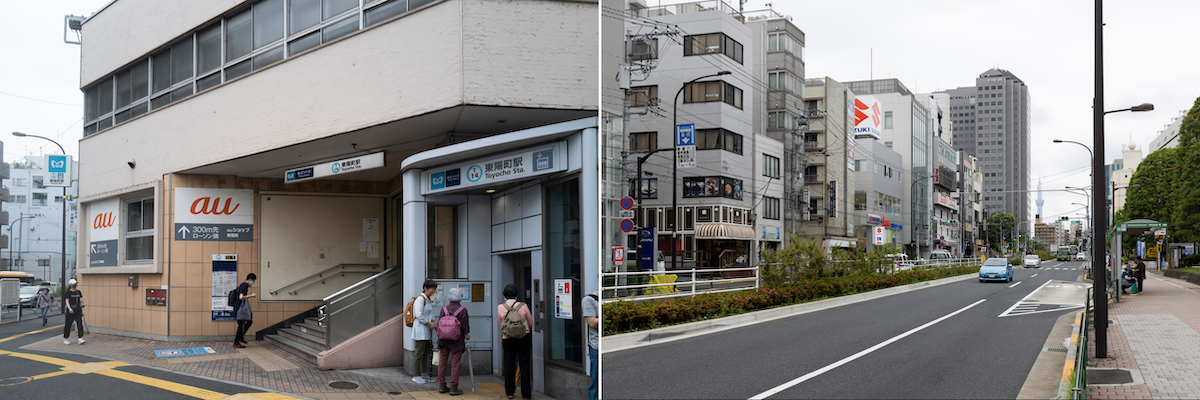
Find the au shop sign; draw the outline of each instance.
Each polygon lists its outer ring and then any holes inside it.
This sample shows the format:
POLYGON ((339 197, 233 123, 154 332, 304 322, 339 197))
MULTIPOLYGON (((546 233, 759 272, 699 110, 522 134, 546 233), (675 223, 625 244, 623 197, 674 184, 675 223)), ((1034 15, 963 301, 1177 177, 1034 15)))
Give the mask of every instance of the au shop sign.
POLYGON ((175 240, 188 241, 253 241, 254 203, 253 189, 241 189, 182 188, 174 188, 174 207, 175 223, 173 229, 175 240))
POLYGON ((85 226, 89 238, 88 249, 89 258, 88 267, 104 267, 117 266, 118 236, 121 228, 120 199, 110 199, 87 203, 87 216, 85 226))
POLYGON ((426 195, 476 187, 484 187, 568 170, 566 141, 561 141, 503 154, 475 159, 459 163, 430 168, 422 173, 421 195, 426 195))

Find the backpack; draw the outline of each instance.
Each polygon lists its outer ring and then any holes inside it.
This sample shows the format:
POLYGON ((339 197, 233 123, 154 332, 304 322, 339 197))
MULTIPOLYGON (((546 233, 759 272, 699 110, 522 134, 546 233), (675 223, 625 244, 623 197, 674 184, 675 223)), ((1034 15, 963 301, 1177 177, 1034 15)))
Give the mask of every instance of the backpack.
MULTIPOLYGON (((413 327, 415 322, 415 318, 414 309, 415 300, 418 296, 413 296, 407 304, 405 310, 405 325, 408 327, 413 327)), ((422 293, 420 296, 424 296, 422 293)), ((425 300, 427 303, 428 299, 425 300)))
POLYGON ((231 307, 235 307, 239 299, 239 294, 237 289, 235 288, 228 293, 227 298, 227 306, 231 307))
POLYGON ((437 321, 437 334, 439 340, 456 341, 462 339, 461 325, 457 317, 458 313, 462 311, 464 308, 460 306, 453 314, 446 314, 446 307, 443 307, 442 313, 445 314, 437 321))
POLYGON ((501 322, 500 327, 500 332, 506 337, 513 339, 523 338, 527 333, 526 325, 524 324, 522 316, 517 312, 524 303, 516 302, 512 307, 508 306, 505 302, 504 306, 508 311, 505 317, 501 322))

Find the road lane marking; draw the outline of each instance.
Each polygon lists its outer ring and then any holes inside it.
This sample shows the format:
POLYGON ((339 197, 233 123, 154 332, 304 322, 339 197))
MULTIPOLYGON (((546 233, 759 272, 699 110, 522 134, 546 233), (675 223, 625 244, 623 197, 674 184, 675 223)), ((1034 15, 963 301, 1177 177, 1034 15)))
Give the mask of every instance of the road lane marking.
POLYGON ((956 311, 896 336, 883 342, 817 370, 764 392, 750 398, 752 400, 758 400, 767 398, 787 389, 855 360, 882 348, 888 345, 963 312, 987 300, 982 299, 956 311))
POLYGON ((63 326, 62 324, 50 327, 24 333, 8 337, 0 340, 0 342, 4 342, 24 336, 38 333, 55 329, 59 329, 63 326))
POLYGON ((1032 275, 1031 278, 1034 277, 1035 277, 1039 274, 1036 274, 1036 273, 1032 275))
POLYGON ((1012 288, 1020 284, 1023 281, 1019 281, 1009 286, 1009 288, 1012 288))
POLYGON ((106 376, 174 392, 189 396, 207 400, 219 400, 230 396, 229 395, 191 386, 121 371, 110 369, 93 372, 96 374, 106 376))
POLYGON ((1011 311, 1016 308, 1020 305, 1027 299, 1042 288, 1051 282, 1049 279, 1040 286, 1032 291, 1024 297, 1017 302, 1011 307, 999 315, 1001 316, 1005 316, 1011 311))

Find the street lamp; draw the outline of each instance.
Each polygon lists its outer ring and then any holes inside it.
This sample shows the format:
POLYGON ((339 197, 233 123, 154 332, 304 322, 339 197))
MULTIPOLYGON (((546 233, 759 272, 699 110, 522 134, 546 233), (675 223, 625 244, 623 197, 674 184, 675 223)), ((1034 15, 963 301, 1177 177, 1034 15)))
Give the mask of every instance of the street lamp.
POLYGON ((1144 103, 1139 105, 1133 106, 1129 108, 1116 110, 1105 111, 1104 114, 1108 114, 1118 112, 1128 111, 1137 112, 1141 112, 1150 111, 1154 110, 1154 105, 1150 103, 1144 103))
MULTIPOLYGON (((678 165, 677 156, 678 152, 673 152, 672 180, 671 184, 672 190, 672 211, 674 215, 672 222, 671 250, 672 260, 671 265, 672 269, 677 268, 677 262, 679 257, 677 253, 677 233, 679 224, 680 214, 677 207, 678 191, 677 183, 678 177, 678 165)), ((675 96, 673 103, 672 130, 672 141, 674 145, 678 137, 677 116, 679 97, 685 88, 699 80, 707 78, 731 74, 731 71, 721 71, 716 73, 695 78, 681 85, 675 96)))
POLYGON ((41 216, 41 214, 32 214, 28 215, 23 215, 15 221, 10 221, 9 228, 10 235, 9 254, 9 262, 7 266, 7 270, 13 271, 13 265, 14 260, 13 253, 13 247, 14 249, 13 241, 15 241, 15 236, 14 232, 12 228, 12 222, 20 222, 19 226, 15 231, 22 231, 20 227, 23 226, 23 220, 35 218, 41 216))
MULTIPOLYGON (((67 255, 66 251, 67 233, 67 186, 62 186, 63 193, 62 200, 62 238, 61 247, 62 251, 61 262, 61 267, 60 286, 65 294, 66 288, 66 261, 67 255)), ((59 147, 62 154, 66 155, 65 149, 58 143, 52 139, 45 137, 35 135, 31 135, 14 131, 12 135, 18 137, 29 137, 43 139, 49 141, 59 147)), ((68 164, 65 168, 71 168, 68 164)), ((68 186, 71 183, 67 182, 68 186)))

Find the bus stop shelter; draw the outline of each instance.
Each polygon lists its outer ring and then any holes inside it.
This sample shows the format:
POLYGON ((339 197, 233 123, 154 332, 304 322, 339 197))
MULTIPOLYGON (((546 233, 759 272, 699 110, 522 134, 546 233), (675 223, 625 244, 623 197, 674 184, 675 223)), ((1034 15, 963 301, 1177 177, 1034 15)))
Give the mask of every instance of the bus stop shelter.
MULTIPOLYGON (((1110 264, 1111 271, 1120 271, 1121 254, 1123 254, 1122 245, 1122 239, 1124 235, 1139 236, 1143 235, 1149 231, 1155 232, 1167 230, 1169 224, 1148 219, 1135 219, 1116 225, 1112 232, 1112 260, 1110 264)), ((1163 234, 1159 241, 1169 244, 1169 237, 1163 234)), ((1160 261, 1164 258, 1160 256, 1157 269, 1161 269, 1164 267, 1160 261)))

